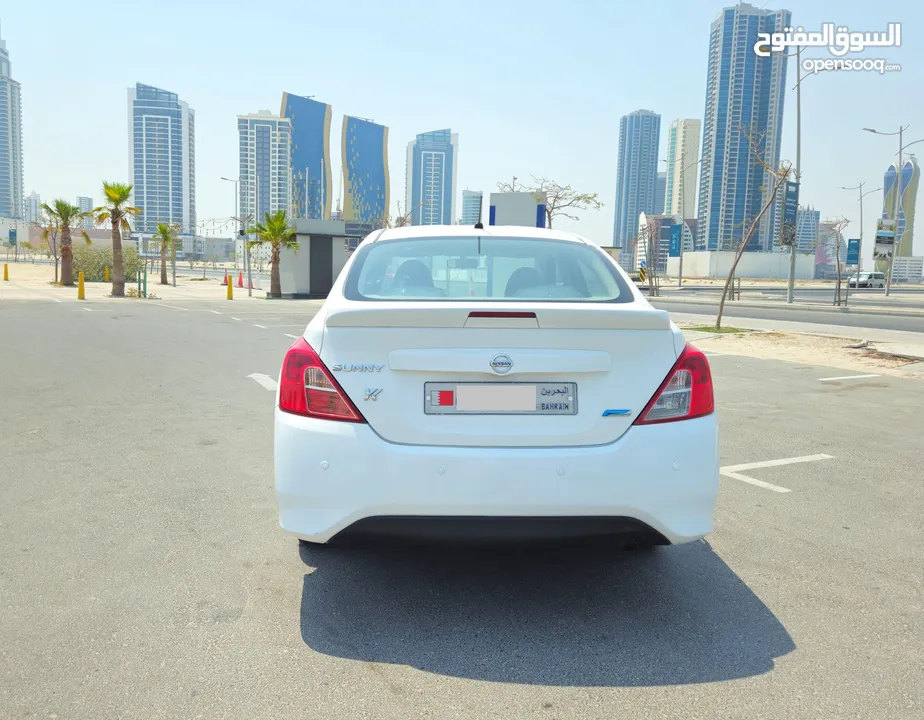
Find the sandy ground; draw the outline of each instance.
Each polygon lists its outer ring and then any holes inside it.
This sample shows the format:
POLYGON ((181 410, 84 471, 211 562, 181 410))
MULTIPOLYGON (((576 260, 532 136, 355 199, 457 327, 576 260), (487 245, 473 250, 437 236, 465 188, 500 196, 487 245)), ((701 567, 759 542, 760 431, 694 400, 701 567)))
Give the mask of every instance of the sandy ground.
POLYGON ((795 333, 765 332, 750 332, 709 336, 694 341, 694 345, 707 352, 779 360, 804 364, 819 365, 864 373, 872 373, 924 378, 924 363, 878 353, 873 349, 862 347, 850 347, 859 344, 861 340, 795 333))

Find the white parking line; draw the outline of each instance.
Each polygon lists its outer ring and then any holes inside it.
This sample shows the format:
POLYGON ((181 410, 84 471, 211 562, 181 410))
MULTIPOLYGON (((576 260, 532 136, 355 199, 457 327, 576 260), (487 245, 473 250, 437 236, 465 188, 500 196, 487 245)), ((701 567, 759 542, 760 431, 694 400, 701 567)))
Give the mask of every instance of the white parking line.
POLYGON ((774 492, 785 493, 791 492, 790 489, 775 485, 762 481, 737 473, 725 471, 720 471, 721 475, 728 478, 742 481, 774 492))
POLYGON ((164 307, 183 311, 187 311, 190 309, 188 308, 182 307, 169 305, 160 303, 157 304, 161 307, 164 307))
POLYGON ((53 301, 57 303, 61 303, 63 301, 59 299, 53 299, 53 301))
POLYGON ((804 456, 765 461, 728 466, 720 468, 720 475, 748 483, 766 489, 781 493, 791 492, 790 489, 775 485, 743 475, 741 471, 783 466, 791 464, 833 459, 832 455, 820 454, 804 456))
POLYGON ((275 391, 277 387, 277 381, 268 375, 261 373, 252 373, 246 377, 248 377, 253 379, 264 388, 271 391, 275 391))
POLYGON ((231 316, 231 319, 240 322, 241 320, 241 319, 237 317, 231 316))
POLYGON ((294 339, 298 339, 299 336, 293 334, 285 333, 284 334, 285 336, 294 339))
POLYGON ((218 311, 213 310, 209 311, 215 314, 219 315, 223 314, 222 313, 218 311))
POLYGON ((267 328, 263 325, 258 324, 254 324, 255 327, 263 329, 265 329, 267 328))
POLYGON ((842 376, 837 377, 823 378, 818 381, 824 382, 828 382, 844 380, 857 379, 869 378, 882 377, 877 374, 864 374, 860 375, 842 376))
POLYGON ((82 308, 83 310, 88 311, 92 311, 92 309, 91 308, 87 308, 86 307, 82 308))

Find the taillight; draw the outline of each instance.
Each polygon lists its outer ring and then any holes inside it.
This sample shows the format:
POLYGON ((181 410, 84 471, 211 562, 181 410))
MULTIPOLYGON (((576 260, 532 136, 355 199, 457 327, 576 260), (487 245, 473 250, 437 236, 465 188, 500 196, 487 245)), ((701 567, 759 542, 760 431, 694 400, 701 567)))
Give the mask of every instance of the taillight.
POLYGON ((365 419, 349 399, 336 381, 330 374, 317 354, 304 338, 299 338, 290 348, 284 358, 280 384, 279 409, 285 412, 315 418, 350 422, 365 423, 365 419))
POLYGON ((646 425, 690 419, 705 416, 714 412, 714 400, 713 385, 708 360, 702 352, 688 344, 658 390, 635 422, 634 425, 646 425))

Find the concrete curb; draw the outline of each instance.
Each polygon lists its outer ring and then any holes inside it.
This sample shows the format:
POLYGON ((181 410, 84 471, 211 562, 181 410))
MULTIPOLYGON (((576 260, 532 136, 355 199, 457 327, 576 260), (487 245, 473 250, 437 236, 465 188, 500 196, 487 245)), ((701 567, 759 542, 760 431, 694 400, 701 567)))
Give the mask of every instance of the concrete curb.
MULTIPOLYGON (((744 307, 758 309, 782 309, 786 311, 809 311, 825 313, 841 313, 861 315, 876 315, 917 316, 924 317, 924 311, 916 309, 912 310, 897 309, 891 308, 879 310, 860 308, 827 306, 799 303, 788 304, 783 302, 767 302, 759 303, 735 300, 736 301, 726 300, 726 309, 738 307, 744 307)), ((677 298, 662 295, 654 298, 645 298, 654 304, 658 301, 672 303, 713 308, 717 307, 717 302, 696 300, 684 298, 677 298)))

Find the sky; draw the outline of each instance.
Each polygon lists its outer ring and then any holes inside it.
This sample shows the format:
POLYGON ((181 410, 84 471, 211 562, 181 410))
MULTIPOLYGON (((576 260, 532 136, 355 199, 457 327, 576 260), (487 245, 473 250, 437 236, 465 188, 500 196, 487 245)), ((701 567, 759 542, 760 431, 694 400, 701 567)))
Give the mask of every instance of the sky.
MULTIPOLYGON (((219 178, 238 174, 237 115, 268 109, 278 113, 283 91, 312 96, 333 106, 331 149, 335 187, 339 179, 340 127, 344 113, 371 119, 388 126, 392 210, 404 198, 406 145, 418 133, 447 127, 459 134, 458 187, 494 192, 499 181, 543 176, 582 192, 597 192, 605 207, 556 224, 606 246, 612 239, 619 117, 639 108, 662 114, 661 158, 665 158, 668 125, 675 118, 703 118, 710 23, 728 3, 686 0, 631 4, 611 0, 530 1, 474 0, 441 3, 430 0, 258 3, 235 0, 174 0, 113 6, 111 2, 49 0, 41 5, 5 1, 0 9, 0 32, 10 51, 13 76, 22 84, 25 192, 37 191, 44 200, 89 195, 100 200, 102 180, 128 180, 127 88, 139 81, 175 92, 196 111, 197 208, 199 221, 230 218, 234 208, 234 187, 219 178)), ((924 6, 915 0, 869 0, 762 2, 752 4, 793 11, 793 24, 815 31, 828 21, 861 32, 883 32, 891 21, 902 23, 902 46, 861 53, 902 65, 899 73, 829 72, 806 78, 802 86, 802 184, 799 203, 820 209, 822 219, 848 217, 847 237, 859 237, 859 193, 841 190, 865 182, 868 191, 881 187, 883 174, 898 152, 898 140, 861 132, 864 126, 891 132, 906 124, 905 143, 924 138, 922 78, 924 6)), ((795 60, 789 62, 781 160, 796 160, 795 60)), ((875 221, 881 210, 881 193, 873 193, 864 201, 864 257, 871 258, 875 221)), ((918 223, 913 254, 924 255, 924 228, 918 223)), ((821 48, 804 52, 804 57, 832 57, 821 48)))

